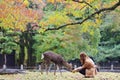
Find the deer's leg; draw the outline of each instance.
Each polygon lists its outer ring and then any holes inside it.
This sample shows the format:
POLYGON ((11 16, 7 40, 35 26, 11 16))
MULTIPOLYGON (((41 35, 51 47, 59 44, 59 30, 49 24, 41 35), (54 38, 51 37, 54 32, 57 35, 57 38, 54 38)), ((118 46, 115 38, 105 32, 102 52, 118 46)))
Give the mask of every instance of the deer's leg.
POLYGON ((46 70, 47 75, 48 73, 49 68, 50 64, 50 61, 47 61, 45 66, 46 70))
POLYGON ((53 64, 50 64, 49 68, 49 72, 51 72, 51 71, 53 64))
POLYGON ((55 63, 54 75, 56 75, 57 65, 55 63))
POLYGON ((41 63, 41 74, 43 74, 44 64, 46 63, 43 63, 45 62, 41 63))
POLYGON ((60 71, 61 77, 62 75, 62 70, 61 72, 62 66, 58 65, 60 71))

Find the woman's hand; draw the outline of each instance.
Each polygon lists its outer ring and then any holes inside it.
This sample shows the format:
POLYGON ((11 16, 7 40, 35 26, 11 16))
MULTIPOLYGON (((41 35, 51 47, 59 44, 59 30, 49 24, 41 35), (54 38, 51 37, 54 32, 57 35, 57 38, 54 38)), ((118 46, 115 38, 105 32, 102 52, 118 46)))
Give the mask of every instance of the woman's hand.
POLYGON ((79 68, 75 68, 74 70, 71 71, 74 73, 79 71, 83 68, 81 67, 77 67, 79 68))

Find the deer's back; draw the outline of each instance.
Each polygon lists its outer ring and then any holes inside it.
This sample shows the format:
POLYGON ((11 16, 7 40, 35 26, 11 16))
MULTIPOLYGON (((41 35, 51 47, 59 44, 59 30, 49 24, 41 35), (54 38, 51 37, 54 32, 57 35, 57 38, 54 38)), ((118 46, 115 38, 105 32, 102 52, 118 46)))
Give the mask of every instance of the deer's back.
POLYGON ((44 60, 48 60, 54 62, 56 64, 62 64, 64 60, 63 60, 62 56, 53 52, 49 51, 50 52, 46 52, 42 55, 44 55, 44 60))

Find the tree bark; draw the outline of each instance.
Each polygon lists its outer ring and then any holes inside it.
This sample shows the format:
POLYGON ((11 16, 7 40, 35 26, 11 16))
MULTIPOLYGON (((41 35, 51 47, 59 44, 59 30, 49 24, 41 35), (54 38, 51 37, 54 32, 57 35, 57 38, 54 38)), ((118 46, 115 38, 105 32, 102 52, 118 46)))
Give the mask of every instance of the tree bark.
POLYGON ((25 49, 24 40, 23 35, 24 37, 24 33, 22 33, 22 35, 20 37, 20 47, 19 60, 19 66, 22 64, 24 64, 25 56, 25 49))
POLYGON ((34 33, 30 33, 27 31, 25 35, 25 40, 26 44, 25 42, 27 50, 27 56, 28 54, 27 59, 27 66, 34 66, 32 65, 36 62, 33 60, 33 55, 34 51, 32 47, 33 47, 34 41, 33 39, 34 33))

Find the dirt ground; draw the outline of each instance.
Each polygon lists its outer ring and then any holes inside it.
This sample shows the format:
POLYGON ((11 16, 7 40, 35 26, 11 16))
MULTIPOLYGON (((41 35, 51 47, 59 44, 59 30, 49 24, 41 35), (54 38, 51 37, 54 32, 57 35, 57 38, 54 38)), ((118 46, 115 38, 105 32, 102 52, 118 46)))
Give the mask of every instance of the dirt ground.
POLYGON ((108 72, 98 72, 98 74, 94 77, 96 78, 84 78, 84 76, 79 73, 64 72, 62 72, 62 77, 58 71, 56 75, 53 74, 53 72, 48 73, 48 75, 46 75, 45 71, 42 75, 41 73, 37 71, 38 72, 34 72, 26 71, 26 73, 19 74, 21 73, 17 74, 10 74, 0 75, 0 80, 120 80, 120 73, 108 72))

